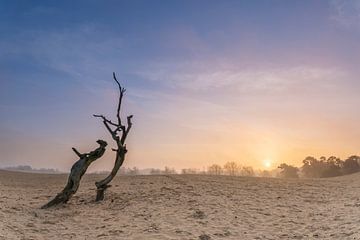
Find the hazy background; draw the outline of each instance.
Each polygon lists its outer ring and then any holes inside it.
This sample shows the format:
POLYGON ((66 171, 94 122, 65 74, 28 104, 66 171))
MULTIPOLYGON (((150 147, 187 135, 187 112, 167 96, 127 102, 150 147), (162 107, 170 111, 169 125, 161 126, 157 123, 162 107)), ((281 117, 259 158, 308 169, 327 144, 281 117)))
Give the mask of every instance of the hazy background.
MULTIPOLYGON (((71 150, 72 145, 84 152, 94 149, 97 139, 102 138, 113 144, 100 120, 92 117, 93 112, 114 118, 118 92, 110 74, 116 70, 119 79, 127 89, 124 106, 126 113, 134 113, 134 125, 127 144, 129 151, 125 165, 143 168, 168 166, 178 169, 185 167, 202 168, 214 163, 222 164, 229 161, 264 169, 264 162, 271 162, 271 168, 282 162, 299 165, 306 155, 333 155, 344 157, 360 152, 359 108, 360 34, 360 1, 86 1, 0 1, 0 167, 27 164, 37 167, 49 167, 67 171, 76 159, 71 150)), ((90 170, 109 170, 113 163, 112 151, 108 151, 104 158, 94 163, 90 170)))

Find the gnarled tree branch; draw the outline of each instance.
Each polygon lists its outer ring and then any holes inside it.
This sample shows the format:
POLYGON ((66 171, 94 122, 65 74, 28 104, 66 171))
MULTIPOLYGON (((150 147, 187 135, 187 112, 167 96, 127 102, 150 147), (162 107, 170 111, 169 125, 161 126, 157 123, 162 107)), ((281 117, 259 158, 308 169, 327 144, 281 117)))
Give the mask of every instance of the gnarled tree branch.
POLYGON ((55 198, 48 202, 48 203, 41 207, 43 209, 51 207, 59 204, 68 202, 72 195, 76 193, 80 184, 80 181, 82 177, 91 163, 99 158, 104 154, 107 143, 102 140, 98 140, 97 142, 100 146, 92 152, 82 154, 74 148, 72 148, 76 155, 81 158, 72 166, 70 174, 68 178, 68 181, 62 192, 58 193, 55 198))
POLYGON ((97 192, 96 201, 100 201, 104 199, 104 193, 107 188, 111 186, 109 184, 113 179, 122 165, 125 159, 125 155, 127 151, 125 143, 127 137, 132 126, 132 120, 133 115, 127 116, 127 126, 122 124, 121 115, 121 110, 122 100, 124 96, 126 89, 122 87, 116 77, 115 73, 113 73, 113 80, 117 83, 119 90, 119 95, 117 111, 116 117, 117 119, 117 123, 112 122, 102 115, 93 115, 94 117, 101 118, 106 128, 111 135, 117 146, 117 149, 111 149, 116 152, 116 156, 114 165, 112 170, 110 174, 104 179, 95 183, 97 188, 97 192))

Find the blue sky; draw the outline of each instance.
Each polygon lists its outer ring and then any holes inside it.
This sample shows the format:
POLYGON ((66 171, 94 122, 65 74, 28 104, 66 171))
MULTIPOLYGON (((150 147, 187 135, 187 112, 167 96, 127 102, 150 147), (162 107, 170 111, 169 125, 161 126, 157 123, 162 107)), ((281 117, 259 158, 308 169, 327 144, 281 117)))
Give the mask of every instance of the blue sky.
MULTIPOLYGON (((360 112, 358 104, 360 46, 360 1, 1 1, 0 9, 0 166, 30 164, 36 167, 51 167, 67 170, 75 159, 71 152, 72 145, 88 152, 95 146, 96 139, 103 138, 111 142, 99 121, 91 117, 93 113, 103 113, 110 117, 114 115, 117 93, 111 75, 114 70, 127 90, 124 113, 134 113, 134 128, 129 140, 129 154, 126 166, 151 167, 202 168, 214 163, 222 164, 227 161, 236 161, 242 164, 261 168, 264 159, 271 159, 274 168, 280 162, 299 164, 306 155, 336 155, 341 157, 358 153, 360 132, 356 127, 360 112)), ((109 152, 104 159, 94 164, 92 170, 108 169, 112 164, 112 156, 109 152)))

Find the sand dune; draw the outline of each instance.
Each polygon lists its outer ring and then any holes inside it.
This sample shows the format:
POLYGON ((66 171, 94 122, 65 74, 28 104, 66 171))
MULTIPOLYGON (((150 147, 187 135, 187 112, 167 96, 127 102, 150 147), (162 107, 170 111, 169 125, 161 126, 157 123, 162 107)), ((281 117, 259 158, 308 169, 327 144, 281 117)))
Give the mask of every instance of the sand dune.
POLYGON ((94 182, 102 176, 96 175, 86 175, 79 191, 67 205, 42 211, 39 207, 61 190, 66 180, 66 175, 56 175, 21 173, 0 171, 0 239, 206 239, 360 239, 360 174, 329 179, 289 180, 279 179, 189 175, 153 176, 123 176, 117 177, 104 202, 98 203, 93 202, 95 194, 94 182))

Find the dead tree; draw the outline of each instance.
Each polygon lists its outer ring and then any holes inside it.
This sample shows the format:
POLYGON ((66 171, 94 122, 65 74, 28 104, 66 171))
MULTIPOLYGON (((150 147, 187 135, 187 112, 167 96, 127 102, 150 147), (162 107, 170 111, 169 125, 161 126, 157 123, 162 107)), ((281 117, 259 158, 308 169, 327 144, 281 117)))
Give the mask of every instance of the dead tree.
POLYGON ((113 179, 124 162, 127 151, 125 143, 127 137, 132 126, 132 119, 133 115, 127 116, 127 121, 126 125, 122 122, 120 114, 121 112, 121 106, 124 94, 127 89, 123 88, 117 79, 115 73, 113 73, 113 78, 118 85, 119 93, 119 97, 116 118, 117 116, 117 121, 113 122, 102 115, 93 115, 94 117, 101 118, 106 128, 110 134, 113 140, 116 142, 117 148, 112 150, 116 152, 116 156, 115 161, 113 168, 111 172, 107 177, 102 180, 95 183, 97 188, 97 192, 96 201, 100 201, 104 199, 104 193, 107 188, 111 186, 109 184, 113 179))
POLYGON ((45 209, 59 204, 68 202, 71 197, 75 194, 79 187, 81 178, 85 173, 87 169, 91 163, 99 158, 103 155, 105 151, 105 147, 107 146, 107 142, 101 140, 96 141, 100 146, 92 152, 86 153, 81 153, 74 148, 72 148, 75 153, 80 159, 72 166, 70 174, 68 178, 68 181, 65 187, 61 192, 56 195, 56 197, 40 208, 45 209))

